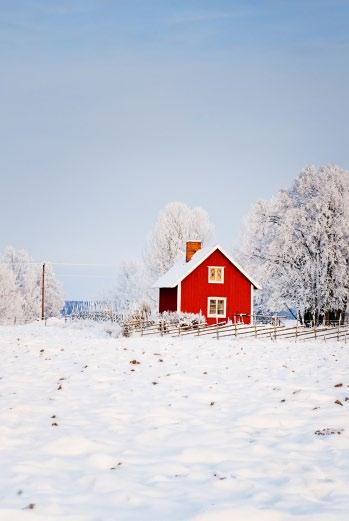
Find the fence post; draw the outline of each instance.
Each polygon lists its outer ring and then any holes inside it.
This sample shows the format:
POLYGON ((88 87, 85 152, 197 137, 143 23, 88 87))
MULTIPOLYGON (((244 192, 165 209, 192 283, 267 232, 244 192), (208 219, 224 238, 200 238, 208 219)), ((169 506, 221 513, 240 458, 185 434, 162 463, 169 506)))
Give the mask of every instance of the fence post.
POLYGON ((219 329, 218 323, 218 319, 216 319, 216 337, 218 341, 219 337, 219 331, 218 327, 219 329))

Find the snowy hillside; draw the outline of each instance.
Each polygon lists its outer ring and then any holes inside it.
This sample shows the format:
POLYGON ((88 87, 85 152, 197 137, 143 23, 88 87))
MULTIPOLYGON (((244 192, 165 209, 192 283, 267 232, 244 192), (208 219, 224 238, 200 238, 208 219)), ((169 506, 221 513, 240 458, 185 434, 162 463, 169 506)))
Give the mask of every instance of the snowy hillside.
POLYGON ((0 328, 0 521, 34 520, 49 521, 175 520, 232 521, 345 520, 349 510, 349 371, 348 346, 340 342, 295 342, 247 339, 173 338, 108 338, 101 329, 64 327, 64 323, 50 322, 46 328, 40 324, 0 328))

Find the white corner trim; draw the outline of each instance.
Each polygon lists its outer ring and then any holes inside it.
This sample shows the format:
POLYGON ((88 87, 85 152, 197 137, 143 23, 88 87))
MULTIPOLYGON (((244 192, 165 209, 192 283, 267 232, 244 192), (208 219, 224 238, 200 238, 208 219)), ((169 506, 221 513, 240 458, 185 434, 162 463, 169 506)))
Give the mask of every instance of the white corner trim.
POLYGON ((224 284, 224 277, 225 267, 223 266, 208 266, 208 283, 211 284, 224 284), (222 280, 220 281, 214 281, 210 280, 210 270, 213 268, 220 268, 222 271, 222 280))
POLYGON ((254 287, 252 283, 251 286, 251 296, 250 313, 251 317, 250 318, 250 324, 253 325, 253 321, 254 305, 254 287))
POLYGON ((227 304, 227 297, 215 296, 209 296, 207 299, 207 318, 226 318, 227 304), (216 314, 210 314, 209 311, 209 306, 210 300, 223 300, 224 302, 224 314, 220 314, 214 313, 216 314))
POLYGON ((177 312, 180 313, 181 311, 181 281, 180 281, 177 286, 177 312))

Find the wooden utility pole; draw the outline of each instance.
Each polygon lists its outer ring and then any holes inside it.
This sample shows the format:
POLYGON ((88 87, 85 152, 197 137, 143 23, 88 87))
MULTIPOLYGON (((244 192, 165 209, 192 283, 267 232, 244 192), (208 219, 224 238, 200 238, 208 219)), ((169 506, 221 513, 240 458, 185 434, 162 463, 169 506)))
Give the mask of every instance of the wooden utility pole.
POLYGON ((43 263, 42 268, 42 274, 41 293, 41 319, 44 320, 45 320, 45 263, 43 263))

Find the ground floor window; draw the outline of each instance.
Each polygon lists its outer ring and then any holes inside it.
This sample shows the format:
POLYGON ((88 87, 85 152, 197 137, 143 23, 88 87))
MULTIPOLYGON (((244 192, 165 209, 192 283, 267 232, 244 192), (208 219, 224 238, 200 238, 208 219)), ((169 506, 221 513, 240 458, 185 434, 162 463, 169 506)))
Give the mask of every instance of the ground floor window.
POLYGON ((211 318, 215 318, 224 317, 226 316, 226 301, 227 301, 226 297, 209 297, 208 300, 208 311, 207 316, 211 318))

